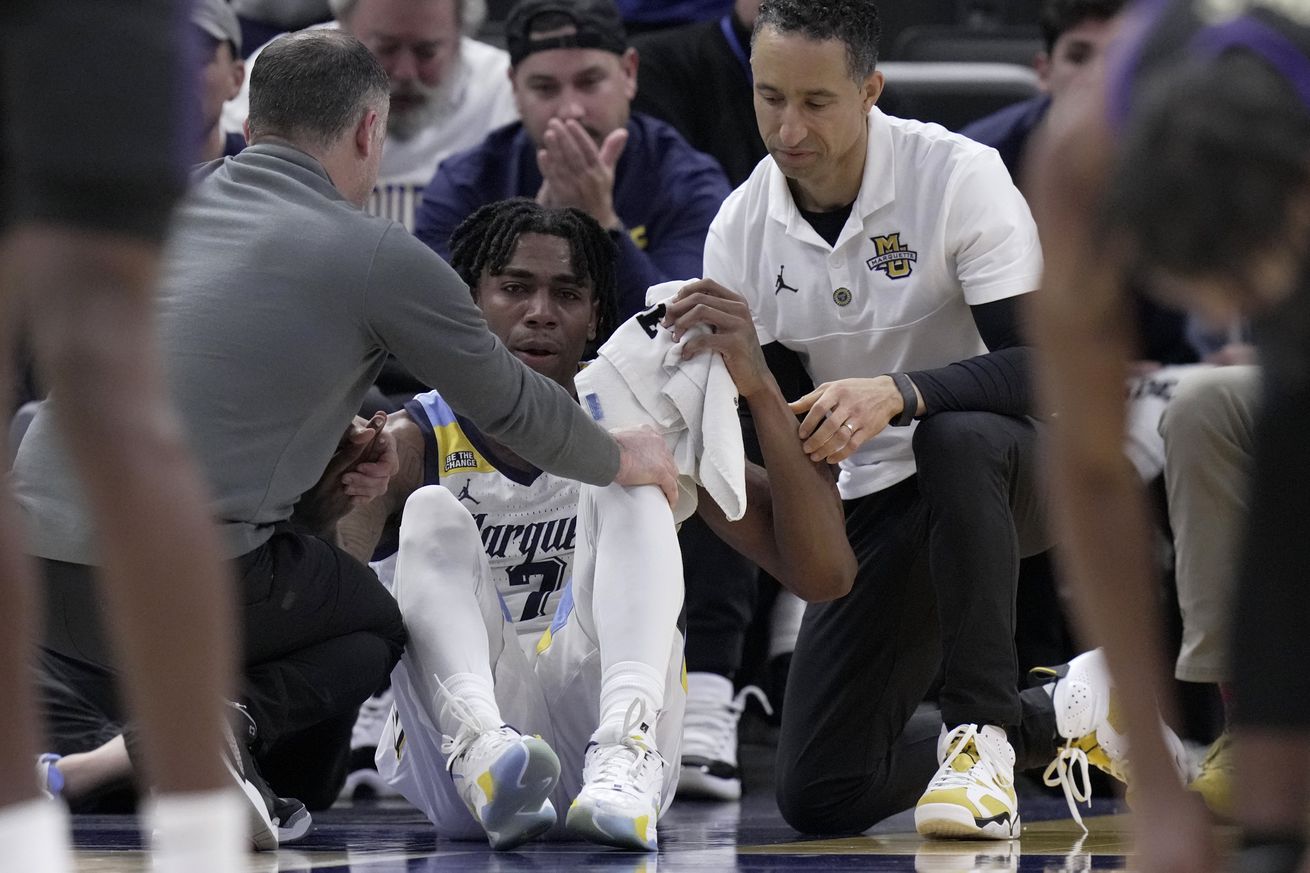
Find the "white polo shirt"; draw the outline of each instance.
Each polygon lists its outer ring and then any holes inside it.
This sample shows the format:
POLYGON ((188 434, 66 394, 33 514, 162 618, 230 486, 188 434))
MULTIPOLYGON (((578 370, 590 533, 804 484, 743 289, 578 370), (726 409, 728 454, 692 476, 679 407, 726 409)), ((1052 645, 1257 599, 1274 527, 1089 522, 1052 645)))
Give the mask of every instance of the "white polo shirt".
MULTIPOLYGON (((939 367, 987 352, 968 307, 1034 291, 1041 279, 1042 261, 1036 228, 1027 205, 995 151, 936 125, 889 117, 875 107, 870 111, 868 145, 860 191, 835 247, 829 246, 800 214, 782 173, 768 156, 722 206, 708 233, 703 274, 742 294, 750 304, 761 344, 777 341, 799 353, 814 383, 939 367)), ((885 489, 915 473, 910 427, 888 427, 841 465, 838 486, 844 500, 885 489)))

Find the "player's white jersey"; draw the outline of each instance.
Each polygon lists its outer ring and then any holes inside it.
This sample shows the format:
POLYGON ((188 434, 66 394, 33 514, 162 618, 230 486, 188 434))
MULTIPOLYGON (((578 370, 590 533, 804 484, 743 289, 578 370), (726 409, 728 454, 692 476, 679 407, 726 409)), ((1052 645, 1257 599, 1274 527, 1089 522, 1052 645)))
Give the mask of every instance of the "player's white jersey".
POLYGON ((497 454, 472 424, 459 418, 435 390, 418 396, 405 405, 406 412, 418 423, 426 438, 424 483, 445 485, 473 517, 479 530, 498 593, 524 647, 531 654, 543 632, 550 626, 558 604, 560 591, 571 574, 576 540, 579 483, 538 470, 522 471, 503 463, 497 468, 497 454))

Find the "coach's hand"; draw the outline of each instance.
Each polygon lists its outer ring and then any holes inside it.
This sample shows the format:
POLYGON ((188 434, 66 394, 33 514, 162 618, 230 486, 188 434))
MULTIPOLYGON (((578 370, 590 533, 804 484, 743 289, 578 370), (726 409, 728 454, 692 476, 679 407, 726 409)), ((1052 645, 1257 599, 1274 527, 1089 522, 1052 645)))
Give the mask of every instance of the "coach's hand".
POLYGON ((293 510, 292 523, 313 533, 326 536, 337 522, 353 508, 384 494, 391 477, 398 470, 398 456, 390 436, 382 432, 388 416, 379 411, 369 421, 356 416, 339 440, 337 448, 316 485, 300 497, 293 510))
POLYGON ((806 415, 798 430, 804 449, 814 461, 824 461, 835 464, 851 456, 859 447, 882 431, 905 408, 901 395, 891 376, 884 375, 872 378, 850 378, 825 383, 789 405, 793 413, 806 415))
POLYGON ((384 430, 388 415, 380 411, 366 422, 357 416, 337 452, 344 453, 343 449, 359 449, 359 454, 345 468, 341 476, 342 487, 352 507, 363 505, 385 494, 391 479, 399 470, 399 460, 397 450, 391 435, 384 430))
POLYGON ((700 280, 685 285, 667 307, 663 324, 671 330, 675 341, 681 342, 690 330, 699 325, 709 326, 709 332, 700 332, 683 342, 682 358, 686 360, 708 350, 721 355, 740 395, 748 399, 776 388, 776 384, 764 358, 748 305, 743 297, 711 280, 700 280))
POLYGON ((650 425, 638 428, 614 431, 612 435, 620 447, 620 465, 614 483, 628 486, 654 484, 661 488, 671 507, 676 505, 678 495, 676 466, 664 438, 650 425))

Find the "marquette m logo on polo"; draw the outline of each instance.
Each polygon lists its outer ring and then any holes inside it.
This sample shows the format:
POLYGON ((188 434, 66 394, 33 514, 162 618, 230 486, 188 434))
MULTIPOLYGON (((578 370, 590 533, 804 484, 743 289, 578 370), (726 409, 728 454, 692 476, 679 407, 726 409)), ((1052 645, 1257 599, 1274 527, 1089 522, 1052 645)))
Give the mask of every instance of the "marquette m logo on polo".
POLYGON ((917 253, 901 243, 898 231, 884 236, 875 236, 870 238, 875 245, 876 251, 875 257, 868 259, 865 263, 870 270, 880 270, 891 279, 901 279, 910 275, 913 268, 913 262, 917 262, 917 253))
POLYGON ((775 282, 775 295, 782 290, 788 290, 794 293, 798 293, 798 289, 786 283, 783 274, 785 269, 785 265, 781 266, 775 282))

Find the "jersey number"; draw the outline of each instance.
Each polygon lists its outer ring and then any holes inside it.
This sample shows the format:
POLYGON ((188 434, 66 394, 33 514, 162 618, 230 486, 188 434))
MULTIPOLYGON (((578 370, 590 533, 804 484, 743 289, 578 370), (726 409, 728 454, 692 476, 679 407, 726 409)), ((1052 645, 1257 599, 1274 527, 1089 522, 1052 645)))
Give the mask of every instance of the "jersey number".
POLYGON ((661 303, 637 315, 635 319, 647 335, 652 339, 656 337, 657 329, 666 312, 666 308, 665 304, 661 303))
POLYGON ((507 576, 510 586, 535 585, 537 589, 529 594, 519 621, 527 621, 545 614, 550 596, 559 589, 566 565, 563 559, 555 557, 540 561, 527 562, 509 569, 507 576))

